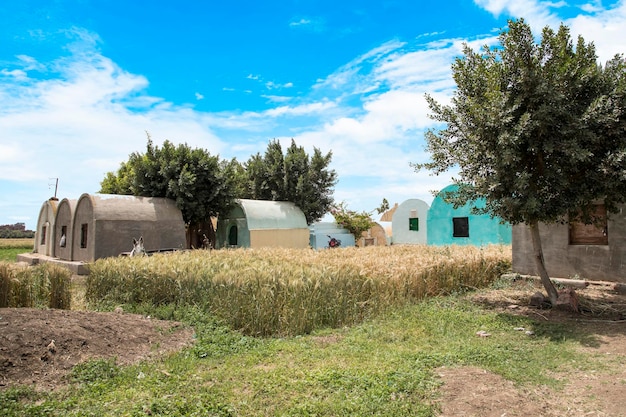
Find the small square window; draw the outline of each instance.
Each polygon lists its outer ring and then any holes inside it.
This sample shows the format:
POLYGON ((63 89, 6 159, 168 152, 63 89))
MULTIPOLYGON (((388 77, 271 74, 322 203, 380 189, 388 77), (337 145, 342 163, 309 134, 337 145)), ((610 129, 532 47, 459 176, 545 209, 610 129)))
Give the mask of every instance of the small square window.
POLYGON ((80 247, 82 248, 86 248, 87 246, 87 240, 88 224, 82 224, 81 227, 81 232, 80 247))
POLYGON ((409 230, 414 231, 419 231, 419 218, 409 218, 409 230))
POLYGON ((67 226, 63 226, 62 225, 61 230, 60 247, 66 247, 67 230, 67 226))
POLYGON ((453 221, 453 237, 469 237, 469 221, 468 217, 456 217, 452 219, 453 221))
MULTIPOLYGON (((570 221, 569 226, 569 239, 570 245, 608 245, 608 235, 607 212, 603 203, 595 206, 594 210, 592 214, 596 221, 594 224, 585 224, 580 221, 570 221)), ((573 215, 574 219, 577 216, 573 215)))

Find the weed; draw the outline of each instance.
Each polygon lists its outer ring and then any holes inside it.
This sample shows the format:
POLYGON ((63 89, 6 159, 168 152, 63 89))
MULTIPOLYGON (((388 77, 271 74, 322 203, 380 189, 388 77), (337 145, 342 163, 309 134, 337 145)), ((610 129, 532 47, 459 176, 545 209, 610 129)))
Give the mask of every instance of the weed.
POLYGON ((70 376, 70 380, 74 382, 91 383, 110 380, 118 375, 120 371, 119 367, 116 365, 114 357, 111 359, 98 359, 81 363, 73 367, 70 376))

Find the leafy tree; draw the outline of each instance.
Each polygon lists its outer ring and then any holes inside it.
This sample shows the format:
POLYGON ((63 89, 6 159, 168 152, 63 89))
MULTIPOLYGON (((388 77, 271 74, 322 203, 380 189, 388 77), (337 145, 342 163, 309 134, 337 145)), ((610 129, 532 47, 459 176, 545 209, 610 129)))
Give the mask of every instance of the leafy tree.
POLYGON ((332 158, 332 152, 323 155, 319 149, 315 148, 312 156, 307 155, 303 147, 298 147, 292 138, 291 144, 284 155, 279 141, 275 140, 270 142, 264 156, 258 153, 250 158, 245 165, 248 181, 246 187, 240 187, 239 191, 244 191, 238 197, 243 198, 260 199, 278 201, 290 201, 294 203, 304 212, 306 219, 309 224, 321 219, 330 209, 334 201, 333 196, 333 188, 336 183, 337 176, 335 171, 328 169, 332 158))
POLYGON ((381 214, 389 210, 390 206, 389 205, 388 199, 384 198, 383 199, 380 206, 377 209, 376 207, 376 212, 379 214, 381 214))
POLYGON ((509 22, 508 28, 499 35, 500 46, 475 52, 465 44, 462 56, 453 63, 452 68, 457 87, 450 105, 442 105, 427 95, 433 119, 446 125, 442 130, 431 130, 426 133, 427 146, 432 158, 428 163, 415 165, 416 169, 427 168, 437 175, 453 167, 458 167, 458 191, 448 196, 457 206, 482 198, 486 200, 485 212, 514 224, 526 223, 530 227, 538 272, 553 305, 559 297, 545 268, 538 226, 540 222, 547 223, 564 222, 576 215, 587 224, 593 221, 593 205, 599 200, 604 202, 609 212, 617 212, 617 205, 626 200, 626 63, 622 56, 616 56, 603 67, 598 65, 594 45, 579 37, 574 48, 568 28, 562 24, 556 32, 547 27, 543 29, 540 42, 536 43, 530 28, 523 20, 509 22))
POLYGON ((208 234, 214 234, 209 219, 227 211, 233 202, 233 188, 236 183, 235 173, 239 173, 234 162, 227 163, 219 160, 218 156, 211 156, 205 149, 191 149, 186 143, 177 146, 166 140, 161 147, 155 146, 148 135, 146 153, 132 153, 128 161, 121 164, 117 174, 109 172, 101 184, 101 192, 151 197, 165 197, 175 200, 177 207, 181 210, 184 220, 188 226, 188 239, 190 243, 195 232, 209 226, 208 234))
POLYGON ((372 228, 375 224, 371 217, 371 214, 367 212, 358 212, 348 209, 344 201, 331 209, 331 213, 335 219, 336 223, 340 226, 348 230, 355 238, 357 241, 362 235, 362 233, 372 228))

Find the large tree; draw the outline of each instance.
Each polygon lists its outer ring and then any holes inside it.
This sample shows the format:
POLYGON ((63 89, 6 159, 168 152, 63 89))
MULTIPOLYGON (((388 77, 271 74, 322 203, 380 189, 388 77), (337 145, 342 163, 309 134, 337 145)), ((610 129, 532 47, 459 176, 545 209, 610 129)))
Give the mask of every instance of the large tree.
POLYGON ((109 172, 101 183, 101 193, 124 194, 151 197, 165 197, 175 200, 188 227, 188 243, 198 248, 203 233, 214 235, 210 219, 227 211, 233 202, 236 171, 232 162, 221 161, 204 149, 192 149, 186 144, 175 145, 166 140, 161 147, 155 146, 149 136, 145 153, 132 152, 128 161, 122 163, 117 173, 109 172))
POLYGON ((416 169, 427 168, 437 175, 452 168, 459 169, 454 181, 460 186, 457 192, 447 196, 458 206, 483 197, 486 201, 485 212, 514 224, 525 223, 530 227, 536 265, 543 284, 553 304, 558 300, 558 294, 546 271, 539 231, 539 223, 565 222, 574 218, 589 224, 594 221, 594 204, 602 200, 609 212, 617 212, 617 205, 626 201, 626 64, 622 56, 616 56, 603 66, 599 65, 593 44, 579 37, 574 47, 568 28, 562 24, 556 32, 547 27, 543 29, 540 41, 536 41, 529 26, 522 20, 509 22, 508 29, 500 33, 498 46, 490 48, 485 46, 477 53, 465 44, 462 55, 451 65, 457 87, 449 105, 442 105, 427 95, 433 119, 446 125, 442 129, 427 131, 426 136, 427 146, 432 158, 430 162, 416 165, 416 169))
POLYGON ((333 195, 333 188, 337 180, 337 173, 329 167, 332 157, 332 151, 325 155, 317 148, 314 148, 313 155, 309 156, 303 147, 297 146, 293 138, 290 145, 284 154, 280 142, 276 140, 271 140, 264 155, 258 153, 252 156, 245 164, 245 170, 247 174, 247 185, 243 194, 237 197, 246 198, 293 202, 304 212, 306 219, 309 224, 322 218, 331 208, 334 202, 333 195))

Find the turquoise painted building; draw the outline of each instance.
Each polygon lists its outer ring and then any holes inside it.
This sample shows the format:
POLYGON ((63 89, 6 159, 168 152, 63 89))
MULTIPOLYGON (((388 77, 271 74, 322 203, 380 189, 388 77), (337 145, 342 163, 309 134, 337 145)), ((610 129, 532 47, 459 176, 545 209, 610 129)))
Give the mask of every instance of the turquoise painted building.
POLYGON ((512 229, 510 223, 502 223, 501 218, 493 218, 486 214, 478 215, 470 213, 472 207, 482 208, 485 204, 484 199, 455 209, 451 203, 447 203, 443 198, 444 193, 457 190, 458 185, 449 185, 438 193, 433 201, 428 213, 427 226, 428 231, 427 238, 427 245, 470 245, 481 246, 491 244, 512 244, 512 229))

